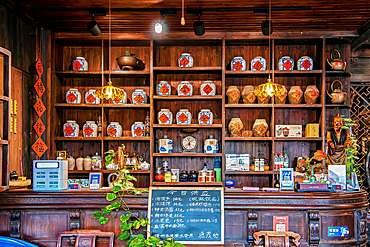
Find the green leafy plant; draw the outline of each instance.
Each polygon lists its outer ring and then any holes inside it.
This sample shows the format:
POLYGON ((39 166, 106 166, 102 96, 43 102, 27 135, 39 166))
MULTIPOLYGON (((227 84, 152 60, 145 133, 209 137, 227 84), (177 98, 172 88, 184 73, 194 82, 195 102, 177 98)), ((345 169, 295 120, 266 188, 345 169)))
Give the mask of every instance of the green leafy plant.
POLYGON ((358 171, 357 167, 361 165, 362 164, 357 164, 356 165, 355 160, 359 158, 356 156, 358 152, 358 150, 357 150, 359 147, 357 138, 354 135, 351 130, 352 127, 356 125, 355 121, 350 118, 343 118, 344 124, 343 128, 350 132, 349 133, 351 139, 351 143, 349 147, 345 149, 347 156, 347 175, 350 176, 352 172, 356 172, 357 175, 358 171))
POLYGON ((317 150, 311 158, 305 155, 303 155, 304 159, 302 159, 298 160, 297 164, 296 171, 306 173, 307 175, 311 175, 312 168, 314 168, 314 171, 317 172, 321 171, 327 167, 323 164, 324 161, 327 157, 326 153, 321 150, 317 150))
MULTIPOLYGON (((102 225, 106 224, 111 218, 117 218, 119 210, 123 210, 127 213, 120 216, 120 226, 121 232, 118 238, 120 240, 124 240, 128 239, 126 246, 131 247, 143 247, 147 246, 158 247, 185 247, 185 246, 177 242, 172 238, 164 239, 162 243, 160 241, 157 237, 151 236, 146 239, 141 233, 134 237, 129 238, 133 232, 133 229, 150 226, 148 218, 140 218, 131 212, 124 199, 124 195, 139 195, 143 193, 147 193, 149 191, 136 189, 131 181, 138 181, 135 177, 131 175, 129 170, 123 169, 114 172, 119 174, 118 179, 115 181, 112 188, 112 192, 107 193, 106 198, 107 201, 111 202, 110 204, 99 211, 93 212, 94 218, 99 219, 99 224, 102 225), (131 217, 135 218, 134 222, 128 223, 131 217)), ((114 162, 115 151, 109 150, 105 159, 107 164, 114 162)))

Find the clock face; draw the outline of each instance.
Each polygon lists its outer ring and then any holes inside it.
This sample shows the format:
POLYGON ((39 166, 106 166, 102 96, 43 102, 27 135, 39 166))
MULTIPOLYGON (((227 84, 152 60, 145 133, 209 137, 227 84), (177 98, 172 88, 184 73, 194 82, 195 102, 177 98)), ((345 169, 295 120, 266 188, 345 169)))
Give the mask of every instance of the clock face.
POLYGON ((197 141, 196 141, 195 137, 191 136, 187 136, 183 138, 181 142, 182 148, 183 146, 184 151, 194 151, 197 145, 197 141))

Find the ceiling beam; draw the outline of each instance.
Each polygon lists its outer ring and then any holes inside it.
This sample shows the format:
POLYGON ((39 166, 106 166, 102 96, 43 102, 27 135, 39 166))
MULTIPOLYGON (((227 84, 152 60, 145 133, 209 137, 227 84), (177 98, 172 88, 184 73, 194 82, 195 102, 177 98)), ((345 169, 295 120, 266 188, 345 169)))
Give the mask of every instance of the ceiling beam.
POLYGON ((352 42, 351 47, 351 51, 354 51, 370 39, 370 20, 369 20, 358 30, 359 36, 359 37, 352 42))

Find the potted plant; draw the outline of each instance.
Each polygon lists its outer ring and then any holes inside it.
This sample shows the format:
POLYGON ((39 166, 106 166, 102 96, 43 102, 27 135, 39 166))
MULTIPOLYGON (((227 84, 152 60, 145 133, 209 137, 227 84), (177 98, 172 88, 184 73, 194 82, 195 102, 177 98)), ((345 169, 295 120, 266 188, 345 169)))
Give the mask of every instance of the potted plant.
POLYGON ((312 170, 314 170, 314 172, 322 172, 323 169, 326 169, 326 167, 323 163, 327 156, 326 153, 321 150, 317 150, 311 158, 305 155, 303 155, 304 159, 302 159, 298 160, 297 164, 296 171, 303 173, 305 173, 307 177, 311 176, 312 170))

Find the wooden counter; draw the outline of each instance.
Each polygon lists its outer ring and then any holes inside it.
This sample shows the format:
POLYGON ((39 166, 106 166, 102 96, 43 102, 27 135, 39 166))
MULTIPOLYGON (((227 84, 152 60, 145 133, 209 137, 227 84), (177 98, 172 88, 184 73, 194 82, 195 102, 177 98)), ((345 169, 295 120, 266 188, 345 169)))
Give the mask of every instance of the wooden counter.
MULTIPOLYGON (((272 219, 274 215, 289 216, 289 230, 301 234, 301 246, 339 246, 343 247, 350 246, 365 246, 367 240, 366 233, 366 212, 368 205, 366 192, 316 193, 280 192, 243 192, 239 190, 225 190, 225 242, 237 242, 252 243, 253 239, 252 235, 254 231, 273 229, 272 219), (347 226, 350 231, 348 237, 328 237, 328 226, 347 226)), ((119 223, 116 219, 109 221, 107 225, 100 227, 97 219, 93 219, 93 212, 109 204, 105 199, 106 191, 91 191, 87 190, 75 192, 64 191, 58 192, 35 192, 28 190, 18 190, 0 193, 0 235, 17 237, 40 246, 54 246, 59 232, 78 228, 85 229, 99 229, 103 231, 113 231, 118 237, 119 229, 119 223)), ((134 213, 140 217, 147 217, 147 210, 148 194, 138 196, 128 196, 126 201, 134 213)), ((122 246, 124 242, 116 241, 114 246, 122 246)))

